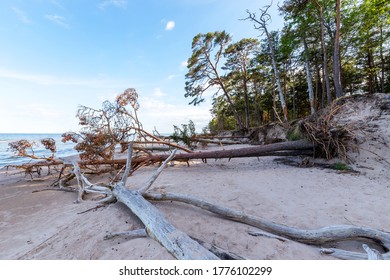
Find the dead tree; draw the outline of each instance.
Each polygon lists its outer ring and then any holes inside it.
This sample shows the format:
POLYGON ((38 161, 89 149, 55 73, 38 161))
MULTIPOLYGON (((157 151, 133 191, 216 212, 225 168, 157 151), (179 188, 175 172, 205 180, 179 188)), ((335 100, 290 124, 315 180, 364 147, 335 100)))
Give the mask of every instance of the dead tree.
POLYGON ((247 9, 248 16, 247 18, 255 23, 255 29, 260 30, 266 35, 269 45, 270 53, 274 74, 278 89, 281 106, 283 110, 284 116, 284 121, 288 121, 288 112, 287 107, 284 96, 277 66, 275 50, 274 49, 274 42, 271 34, 268 30, 267 25, 271 18, 267 10, 271 7, 272 3, 263 9, 259 9, 262 14, 257 18, 256 14, 251 12, 247 9))

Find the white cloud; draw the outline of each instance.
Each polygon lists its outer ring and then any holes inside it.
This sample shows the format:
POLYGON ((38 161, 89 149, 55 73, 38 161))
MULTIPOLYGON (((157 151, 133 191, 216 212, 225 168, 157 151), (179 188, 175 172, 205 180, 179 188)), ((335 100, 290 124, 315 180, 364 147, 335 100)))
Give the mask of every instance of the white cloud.
POLYGON ((169 75, 168 78, 168 80, 171 80, 179 76, 177 75, 169 75))
POLYGON ((45 18, 59 25, 64 28, 69 28, 69 25, 67 23, 65 18, 61 16, 57 15, 45 15, 45 18))
POLYGON ((160 133, 169 133, 173 131, 173 125, 177 125, 186 124, 190 120, 194 121, 197 130, 199 131, 208 124, 211 118, 210 112, 211 104, 205 103, 199 106, 181 105, 176 105, 168 103, 163 98, 147 97, 141 96, 139 101, 141 106, 139 112, 140 121, 142 122, 145 129, 151 131, 155 126, 160 133))
POLYGON ((19 20, 27 24, 31 23, 30 19, 27 16, 25 12, 15 7, 12 7, 12 9, 16 14, 19 20))
POLYGON ((11 70, 4 68, 0 68, 0 78, 18 80, 24 82, 28 82, 39 85, 46 86, 79 86, 95 88, 100 88, 125 87, 128 85, 128 81, 105 79, 101 77, 97 79, 92 78, 90 79, 82 79, 70 77, 61 77, 39 74, 34 74, 11 70))
POLYGON ((164 94, 160 88, 155 88, 154 91, 153 96, 159 98, 160 98, 166 95, 165 92, 164 94))
POLYGON ((127 4, 127 0, 107 0, 103 1, 98 4, 98 8, 103 10, 104 9, 107 7, 112 6, 120 8, 126 8, 127 4))
POLYGON ((30 82, 41 85, 48 85, 61 84, 61 82, 59 79, 45 75, 30 74, 26 73, 9 70, 0 68, 0 78, 14 79, 23 81, 30 82))
POLYGON ((181 62, 180 66, 180 70, 183 70, 187 68, 188 64, 188 62, 186 61, 182 61, 184 62, 181 62))
POLYGON ((175 108, 175 106, 170 104, 165 103, 164 101, 160 99, 147 97, 142 97, 144 98, 140 98, 140 102, 141 108, 140 110, 145 111, 150 115, 151 114, 155 116, 157 116, 161 113, 167 111, 169 111, 175 108))
POLYGON ((21 112, 27 116, 33 116, 39 118, 39 117, 46 118, 55 118, 61 116, 61 113, 56 110, 56 109, 49 107, 45 104, 29 104, 27 105, 21 105, 17 106, 18 111, 21 112))
POLYGON ((66 10, 64 6, 57 0, 50 0, 51 3, 59 8, 63 10, 66 10))
POLYGON ((173 21, 168 21, 166 24, 165 30, 169 31, 174 29, 175 27, 175 22, 173 21))

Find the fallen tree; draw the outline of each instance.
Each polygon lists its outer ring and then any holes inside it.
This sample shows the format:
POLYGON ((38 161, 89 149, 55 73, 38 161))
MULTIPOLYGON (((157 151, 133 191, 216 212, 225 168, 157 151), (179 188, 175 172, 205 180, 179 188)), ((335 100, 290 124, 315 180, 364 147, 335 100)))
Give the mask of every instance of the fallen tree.
MULTIPOLYGON (((238 148, 220 150, 185 153, 180 153, 175 155, 171 160, 184 161, 199 159, 206 161, 209 159, 220 159, 225 158, 230 159, 234 158, 249 157, 276 156, 296 156, 298 155, 313 156, 315 146, 307 140, 299 140, 297 141, 284 142, 258 146, 253 146, 238 148)), ((149 154, 147 155, 137 156, 132 159, 133 169, 141 165, 147 165, 155 163, 161 163, 169 157, 169 154, 149 154)), ((126 159, 117 159, 110 161, 79 161, 80 166, 95 165, 109 164, 126 165, 126 159)))
MULTIPOLYGON (((200 159, 205 162, 209 159, 221 159, 225 158, 230 159, 234 158, 251 157, 276 156, 296 156, 300 155, 305 156, 314 156, 315 146, 307 140, 298 140, 297 141, 283 142, 265 145, 258 145, 238 148, 197 152, 185 153, 178 153, 171 159, 174 161, 186 161, 200 159)), ((111 167, 106 170, 112 170, 113 166, 118 170, 123 169, 126 164, 126 158, 122 158, 120 159, 98 160, 81 160, 76 163, 82 168, 87 168, 92 166, 100 168, 100 172, 96 169, 99 174, 105 164, 111 167)), ((144 154, 134 156, 132 160, 132 169, 135 170, 143 166, 165 161, 170 155, 166 153, 153 154, 151 153, 142 153, 144 154)), ((47 167, 64 164, 64 160, 49 159, 51 160, 32 163, 28 163, 16 167, 24 169, 28 173, 41 167, 47 166, 47 167)), ((136 145, 137 150, 141 148, 136 145)))
POLYGON ((219 259, 216 255, 183 232, 177 229, 163 217, 156 207, 147 200, 160 201, 167 200, 190 204, 231 220, 247 224, 269 233, 279 239, 290 240, 311 245, 322 246, 320 252, 344 259, 359 259, 376 258, 390 259, 390 234, 384 231, 363 227, 344 225, 331 226, 318 229, 299 229, 276 223, 260 217, 249 215, 244 212, 213 204, 201 199, 185 195, 166 193, 159 194, 147 192, 169 162, 175 157, 175 152, 171 153, 153 175, 144 184, 136 190, 131 190, 126 187, 127 178, 131 171, 132 153, 133 148, 129 147, 126 167, 122 179, 117 183, 111 186, 97 186, 91 183, 80 173, 76 163, 74 168, 78 181, 80 203, 82 198, 81 192, 93 191, 106 197, 100 201, 105 203, 118 201, 124 203, 144 224, 146 230, 138 230, 130 232, 113 233, 107 238, 113 238, 117 236, 126 236, 135 238, 148 236, 153 238, 163 246, 177 259, 219 259), (333 248, 322 248, 332 242, 337 242, 347 240, 362 241, 380 245, 385 253, 381 254, 363 242, 362 246, 367 253, 359 253, 333 248))

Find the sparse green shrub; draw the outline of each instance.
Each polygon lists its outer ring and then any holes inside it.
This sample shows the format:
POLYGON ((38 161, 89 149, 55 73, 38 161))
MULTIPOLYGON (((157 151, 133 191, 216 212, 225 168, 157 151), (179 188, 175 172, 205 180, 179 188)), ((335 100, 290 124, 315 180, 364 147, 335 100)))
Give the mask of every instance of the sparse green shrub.
POLYGON ((337 162, 333 164, 333 169, 340 171, 348 171, 353 169, 348 165, 342 162, 337 162))
POLYGON ((174 132, 170 137, 177 143, 181 141, 186 145, 191 148, 192 146, 192 142, 196 134, 195 129, 195 125, 194 123, 191 119, 188 124, 181 124, 181 128, 175 125, 173 126, 174 128, 174 132))
POLYGON ((305 137, 301 131, 301 130, 298 124, 288 131, 287 132, 286 138, 290 141, 294 141, 304 139, 305 137))

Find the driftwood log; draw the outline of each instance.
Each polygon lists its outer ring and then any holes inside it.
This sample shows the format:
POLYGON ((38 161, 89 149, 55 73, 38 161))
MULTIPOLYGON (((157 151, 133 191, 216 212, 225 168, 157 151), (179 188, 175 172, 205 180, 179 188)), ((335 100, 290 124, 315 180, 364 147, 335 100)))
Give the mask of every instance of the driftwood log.
POLYGON ((168 221, 162 215, 152 204, 145 199, 139 191, 132 191, 124 187, 123 184, 119 183, 113 188, 113 193, 117 200, 123 203, 142 221, 146 228, 148 235, 157 241, 169 251, 172 255, 178 259, 197 260, 217 260, 219 258, 213 254, 183 232, 177 229, 168 221))

